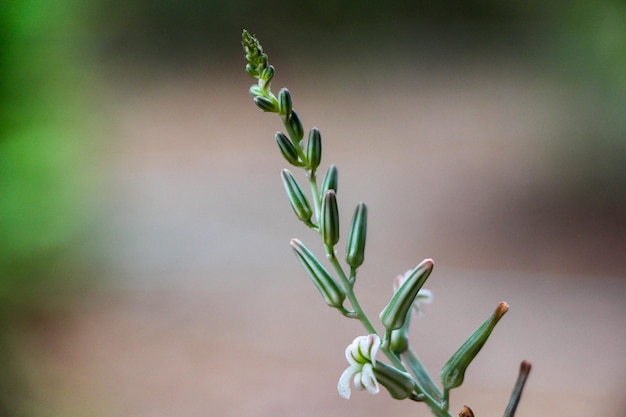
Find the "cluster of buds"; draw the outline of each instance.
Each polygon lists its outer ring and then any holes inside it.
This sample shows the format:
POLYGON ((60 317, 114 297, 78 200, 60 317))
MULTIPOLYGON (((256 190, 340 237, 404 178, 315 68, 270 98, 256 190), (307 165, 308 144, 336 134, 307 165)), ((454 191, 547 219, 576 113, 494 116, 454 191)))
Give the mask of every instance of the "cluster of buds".
MULTIPOLYGON (((340 240, 340 225, 337 195, 337 167, 330 164, 320 187, 317 181, 317 171, 322 159, 322 138, 319 130, 313 126, 304 142, 304 129, 301 119, 294 109, 291 93, 283 87, 276 96, 270 91, 275 72, 257 39, 244 29, 242 41, 247 62, 246 71, 258 82, 248 89, 256 105, 265 112, 276 113, 281 117, 286 133, 278 131, 274 136, 280 152, 291 166, 305 170, 311 192, 309 198, 292 172, 287 169, 282 170, 281 177, 290 204, 296 216, 308 227, 318 233, 323 243, 327 260, 332 267, 332 273, 299 239, 291 239, 291 245, 294 253, 328 306, 339 310, 344 316, 359 320, 369 334, 354 339, 345 352, 349 365, 339 378, 338 391, 342 397, 349 398, 351 393, 351 380, 357 389, 377 394, 382 384, 394 399, 410 399, 425 403, 437 417, 451 417, 448 409, 450 391, 463 383, 466 369, 482 348, 499 320, 508 310, 508 303, 501 302, 491 316, 475 330, 445 364, 439 374, 439 384, 432 378, 410 346, 409 327, 412 314, 422 315, 421 303, 432 302, 432 293, 423 287, 433 269, 433 260, 426 259, 404 274, 395 277, 393 296, 378 316, 385 330, 382 339, 360 305, 354 290, 358 268, 364 263, 367 228, 367 205, 362 202, 357 204, 350 227, 345 249, 345 262, 350 269, 347 274, 336 256, 336 247, 340 240), (379 361, 376 356, 381 351, 391 364, 379 361), (348 300, 350 308, 343 305, 348 300)), ((504 417, 513 417, 530 367, 527 362, 523 362, 518 380, 504 417)), ((474 417, 470 408, 465 406, 459 415, 463 417, 474 417)))

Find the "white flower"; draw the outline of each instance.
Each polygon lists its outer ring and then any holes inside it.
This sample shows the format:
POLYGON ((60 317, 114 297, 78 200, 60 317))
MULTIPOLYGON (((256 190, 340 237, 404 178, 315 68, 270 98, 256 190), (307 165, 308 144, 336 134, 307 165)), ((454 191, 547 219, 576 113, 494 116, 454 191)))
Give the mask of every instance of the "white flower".
POLYGON ((381 344, 381 340, 379 336, 375 334, 371 334, 366 336, 359 336, 346 348, 345 352, 346 358, 350 365, 342 374, 338 383, 338 389, 340 396, 348 399, 351 393, 350 384, 352 378, 355 386, 359 390, 366 390, 372 394, 379 393, 379 385, 374 375, 373 368, 376 363, 376 356, 381 344))
MULTIPOLYGON (((418 293, 413 304, 413 310, 415 314, 419 317, 423 316, 423 311, 420 303, 429 304, 433 301, 433 295, 431 291, 427 289, 421 288, 418 293)), ((402 275, 398 275, 394 278, 393 285, 393 292, 395 293, 399 288, 406 280, 410 274, 414 270, 408 270, 402 275)))

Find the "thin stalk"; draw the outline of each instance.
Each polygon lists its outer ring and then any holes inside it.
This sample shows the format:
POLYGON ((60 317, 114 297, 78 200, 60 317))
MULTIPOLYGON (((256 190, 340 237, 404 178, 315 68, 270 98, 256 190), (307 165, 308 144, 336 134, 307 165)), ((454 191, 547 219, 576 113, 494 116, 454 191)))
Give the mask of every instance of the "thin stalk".
POLYGON ((312 195, 312 198, 314 203, 314 207, 316 223, 319 227, 320 223, 321 201, 318 188, 317 181, 316 170, 311 169, 307 171, 307 177, 308 177, 312 195))
POLYGON ((430 374, 425 368, 417 355, 413 349, 410 346, 406 351, 402 353, 402 358, 403 362, 407 363, 408 367, 413 375, 414 375, 424 391, 429 395, 438 401, 441 401, 442 397, 441 391, 432 378, 430 374))
POLYGON ((347 297, 359 320, 370 334, 378 334, 359 302, 355 294, 348 278, 344 272, 332 248, 327 248, 327 258, 335 270, 344 288, 347 297))
POLYGON ((518 404, 521 398, 522 392, 527 379, 531 369, 531 364, 525 360, 521 363, 517 381, 516 382, 508 404, 503 417, 514 417, 518 404))

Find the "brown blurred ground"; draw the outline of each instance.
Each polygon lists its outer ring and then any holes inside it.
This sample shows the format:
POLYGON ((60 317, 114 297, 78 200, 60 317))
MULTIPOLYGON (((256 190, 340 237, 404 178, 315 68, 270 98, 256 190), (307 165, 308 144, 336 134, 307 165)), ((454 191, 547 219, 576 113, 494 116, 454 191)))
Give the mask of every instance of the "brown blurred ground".
MULTIPOLYGON (((411 339, 431 370, 438 369, 471 331, 488 316, 500 300, 507 300, 512 308, 467 374, 465 386, 452 394, 452 411, 469 404, 478 417, 502 414, 522 358, 535 365, 517 416, 610 416, 623 408, 625 331, 624 215, 608 207, 576 205, 558 190, 560 171, 551 163, 555 139, 561 133, 563 92, 539 75, 504 62, 500 67, 472 66, 458 70, 401 69, 384 74, 321 71, 303 78, 299 68, 280 69, 274 88, 289 86, 306 127, 319 126, 324 140, 324 166, 334 162, 340 169, 339 202, 345 220, 360 199, 370 206, 368 253, 356 287, 373 319, 390 296, 392 277, 430 256, 437 264, 427 286, 435 291, 435 302, 416 325, 411 339)), ((336 380, 346 365, 342 350, 362 329, 325 307, 289 250, 288 239, 298 237, 315 248, 315 236, 294 220, 277 175, 285 165, 275 148, 273 133, 281 127, 276 117, 258 112, 246 92, 250 82, 239 65, 232 68, 237 74, 180 73, 136 78, 112 77, 107 93, 112 139, 103 159, 108 175, 105 193, 113 288, 87 298, 51 332, 32 339, 34 351, 43 343, 42 359, 47 365, 41 394, 60 415, 127 416, 376 416, 430 415, 421 405, 356 392, 349 402, 336 395, 336 380)))

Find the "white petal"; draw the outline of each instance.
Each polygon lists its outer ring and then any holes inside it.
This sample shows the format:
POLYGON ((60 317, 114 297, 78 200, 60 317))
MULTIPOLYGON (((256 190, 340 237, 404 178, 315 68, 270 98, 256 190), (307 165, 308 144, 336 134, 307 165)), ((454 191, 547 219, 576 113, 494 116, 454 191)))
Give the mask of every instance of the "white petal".
POLYGON ((362 376, 361 372, 359 372, 354 375, 354 379, 353 382, 357 390, 362 391, 366 389, 365 385, 363 385, 362 380, 361 381, 362 376))
POLYGON ((379 386, 377 381, 373 372, 373 368, 371 364, 364 365, 360 374, 360 384, 371 394, 377 394, 379 391, 379 386))
MULTIPOLYGON (((360 336, 359 338, 357 351, 360 359, 366 359, 368 358, 369 346, 368 337, 366 336, 360 336)), ((366 360, 361 361, 366 363, 366 360)))
POLYGON ((350 381, 353 375, 359 372, 360 368, 359 364, 355 364, 350 366, 344 371, 340 377, 337 388, 340 396, 344 398, 349 399, 351 394, 350 381))
POLYGON ((378 351, 382 342, 379 336, 375 334, 371 334, 366 336, 360 336, 354 339, 354 341, 346 348, 345 353, 346 358, 351 365, 357 364, 374 363, 378 351))
POLYGON ((345 351, 345 355, 348 362, 352 365, 358 364, 357 360, 358 356, 358 343, 356 338, 350 345, 348 345, 345 351))
POLYGON ((368 341, 369 340, 371 345, 369 349, 369 359, 372 365, 375 365, 376 361, 376 356, 382 342, 379 336, 374 334, 370 334, 368 337, 368 341))

